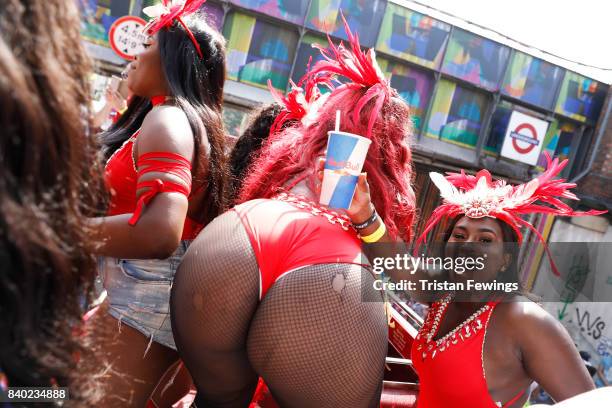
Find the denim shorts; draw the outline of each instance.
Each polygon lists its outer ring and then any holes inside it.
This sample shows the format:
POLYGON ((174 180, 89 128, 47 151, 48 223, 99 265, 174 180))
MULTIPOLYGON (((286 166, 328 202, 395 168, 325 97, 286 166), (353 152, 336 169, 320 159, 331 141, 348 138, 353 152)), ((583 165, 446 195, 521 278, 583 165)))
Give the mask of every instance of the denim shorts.
POLYGON ((169 302, 172 283, 177 269, 191 241, 184 240, 170 257, 162 260, 152 259, 121 259, 105 257, 99 259, 99 269, 107 294, 109 306, 109 312, 113 317, 144 334, 151 340, 170 348, 176 349, 171 327, 170 310, 169 302))

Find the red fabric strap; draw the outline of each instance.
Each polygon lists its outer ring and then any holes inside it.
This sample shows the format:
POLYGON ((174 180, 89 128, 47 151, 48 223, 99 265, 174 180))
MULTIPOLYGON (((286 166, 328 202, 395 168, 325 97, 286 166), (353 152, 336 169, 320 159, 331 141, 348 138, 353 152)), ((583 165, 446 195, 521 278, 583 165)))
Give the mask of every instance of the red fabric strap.
POLYGON ((140 217, 144 208, 157 194, 165 192, 177 192, 189 197, 191 189, 191 162, 179 154, 167 152, 149 152, 140 156, 137 163, 139 180, 145 174, 153 172, 159 172, 173 175, 180 178, 184 184, 156 179, 138 182, 137 189, 147 188, 147 191, 141 194, 137 202, 136 208, 132 216, 128 222, 132 226, 136 224, 140 217))
POLYGON ((510 406, 520 399, 525 393, 525 390, 523 390, 519 393, 509 401, 508 402, 504 404, 502 408, 505 408, 510 406))

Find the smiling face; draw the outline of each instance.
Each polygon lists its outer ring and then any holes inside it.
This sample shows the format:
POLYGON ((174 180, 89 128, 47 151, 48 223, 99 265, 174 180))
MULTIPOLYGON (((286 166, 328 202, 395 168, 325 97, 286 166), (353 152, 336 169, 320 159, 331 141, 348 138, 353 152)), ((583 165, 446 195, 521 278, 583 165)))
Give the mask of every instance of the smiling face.
POLYGON ((158 34, 147 38, 144 43, 145 50, 137 56, 135 60, 130 64, 127 81, 130 91, 135 95, 147 98, 160 95, 169 95, 169 88, 162 67, 162 62, 159 47, 158 34))
POLYGON ((493 218, 487 217, 475 219, 464 216, 457 220, 451 231, 446 247, 446 256, 455 257, 484 257, 484 269, 468 271, 461 275, 451 274, 459 280, 474 279, 480 282, 485 282, 495 279, 499 273, 509 267, 511 260, 511 255, 504 244, 504 231, 499 221, 493 218))

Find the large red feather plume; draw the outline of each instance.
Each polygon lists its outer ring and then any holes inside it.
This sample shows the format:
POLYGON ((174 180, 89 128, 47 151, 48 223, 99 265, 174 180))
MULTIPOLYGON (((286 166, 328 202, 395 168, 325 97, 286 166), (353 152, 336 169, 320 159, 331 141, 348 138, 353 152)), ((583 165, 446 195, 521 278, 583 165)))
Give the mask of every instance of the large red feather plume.
POLYGON ((271 135, 280 131, 285 123, 292 120, 299 121, 303 121, 313 108, 314 104, 322 95, 319 89, 319 85, 327 86, 331 90, 335 89, 332 80, 334 74, 330 72, 321 72, 314 74, 310 70, 312 58, 308 62, 306 74, 299 80, 297 85, 290 79, 291 89, 286 96, 282 95, 278 90, 273 87, 271 81, 268 79, 268 87, 275 101, 282 107, 282 111, 277 117, 271 127, 270 132, 271 135))
POLYGON ((492 217, 508 224, 516 234, 520 244, 522 240, 521 225, 532 231, 542 243, 549 257, 550 263, 554 274, 559 276, 558 270, 553 261, 545 241, 539 232, 528 222, 521 218, 521 215, 535 213, 571 216, 601 215, 608 211, 589 210, 585 212, 575 211, 560 199, 579 199, 570 190, 577 184, 565 182, 565 179, 555 179, 567 164, 568 160, 560 162, 558 158, 552 159, 546 151, 547 168, 543 173, 527 183, 515 186, 507 185, 504 180, 492 180, 491 174, 486 170, 481 170, 474 176, 466 174, 463 170, 459 173, 447 173, 446 177, 438 173, 430 173, 430 177, 439 189, 444 202, 432 214, 426 223, 424 230, 415 243, 415 253, 425 241, 428 233, 445 217, 453 218, 462 214, 471 218, 492 217))
POLYGON ((364 53, 360 47, 358 34, 352 33, 345 18, 341 14, 349 44, 348 48, 341 42, 337 47, 328 35, 329 48, 314 43, 313 47, 318 48, 325 59, 316 63, 312 71, 315 75, 320 72, 330 72, 347 78, 350 82, 339 86, 335 93, 340 93, 344 90, 360 88, 368 89, 363 97, 356 102, 353 111, 353 119, 356 123, 362 110, 369 101, 374 100, 375 107, 371 112, 368 124, 368 132, 367 137, 371 136, 373 126, 385 101, 394 92, 389 85, 376 61, 375 51, 371 49, 364 53))

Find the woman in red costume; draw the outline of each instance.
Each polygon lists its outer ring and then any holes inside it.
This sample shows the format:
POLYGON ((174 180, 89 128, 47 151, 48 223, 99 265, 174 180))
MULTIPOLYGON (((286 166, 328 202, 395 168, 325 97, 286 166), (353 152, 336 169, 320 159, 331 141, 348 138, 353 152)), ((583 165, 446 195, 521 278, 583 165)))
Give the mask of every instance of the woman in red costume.
MULTIPOLYGON (((412 360, 421 382, 417 408, 469 408, 522 407, 527 399, 530 384, 536 380, 557 402, 593 389, 594 385, 569 335, 560 323, 535 303, 516 293, 469 291, 460 298, 458 292, 435 293, 429 313, 413 345, 412 360)), ((545 213, 566 216, 597 215, 599 211, 575 212, 559 199, 577 199, 569 190, 576 185, 555 178, 567 163, 548 158, 548 169, 526 185, 511 186, 500 180, 493 181, 488 171, 483 170, 472 176, 462 173, 451 173, 445 177, 437 173, 431 173, 431 178, 440 190, 444 203, 434 211, 417 243, 417 249, 437 223, 446 216, 451 220, 444 244, 446 256, 486 257, 485 267, 480 271, 457 273, 448 270, 447 282, 458 283, 472 279, 482 282, 518 282, 516 244, 522 241, 520 227, 525 226, 541 239, 536 229, 520 217, 524 214, 545 213)), ((411 277, 401 275, 401 279, 427 279, 420 272, 411 277)), ((416 294, 422 300, 428 300, 426 292, 416 294)))
POLYGON ((104 379, 115 390, 107 396, 104 406, 144 406, 153 388, 166 369, 178 359, 170 326, 169 297, 174 274, 188 245, 204 225, 221 212, 225 173, 224 143, 225 137, 221 114, 225 67, 224 38, 197 14, 203 0, 147 8, 145 12, 155 17, 146 28, 145 50, 132 62, 127 81, 133 97, 127 110, 116 125, 102 136, 107 158, 105 177, 111 196, 107 217, 90 220, 102 245, 95 249, 102 258, 100 271, 109 300, 91 324, 117 332, 117 341, 101 346, 107 354, 112 368, 104 379))
POLYGON ((364 239, 372 235, 370 224, 357 233, 352 224, 363 224, 371 215, 371 209, 354 203, 345 215, 317 204, 317 159, 325 153, 328 131, 333 129, 337 110, 341 111, 342 130, 362 135, 372 140, 364 169, 370 180, 378 215, 393 236, 409 239, 414 213, 414 195, 411 185, 411 154, 406 139, 411 133, 409 108, 389 86, 376 64, 373 52, 364 53, 347 27, 351 48, 331 46, 330 50, 323 50, 326 60, 314 67, 301 100, 312 91, 318 81, 328 81, 330 72, 346 77, 349 82, 333 90, 320 108, 297 116, 314 115, 316 120, 304 120, 271 136, 251 168, 241 194, 241 203, 209 224, 189 248, 177 273, 171 296, 172 324, 178 349, 198 388, 197 407, 247 407, 260 377, 264 379, 279 406, 335 408, 375 407, 379 405, 387 343, 387 328, 384 307, 379 294, 372 303, 363 300, 374 279, 361 255, 360 235, 364 239))

